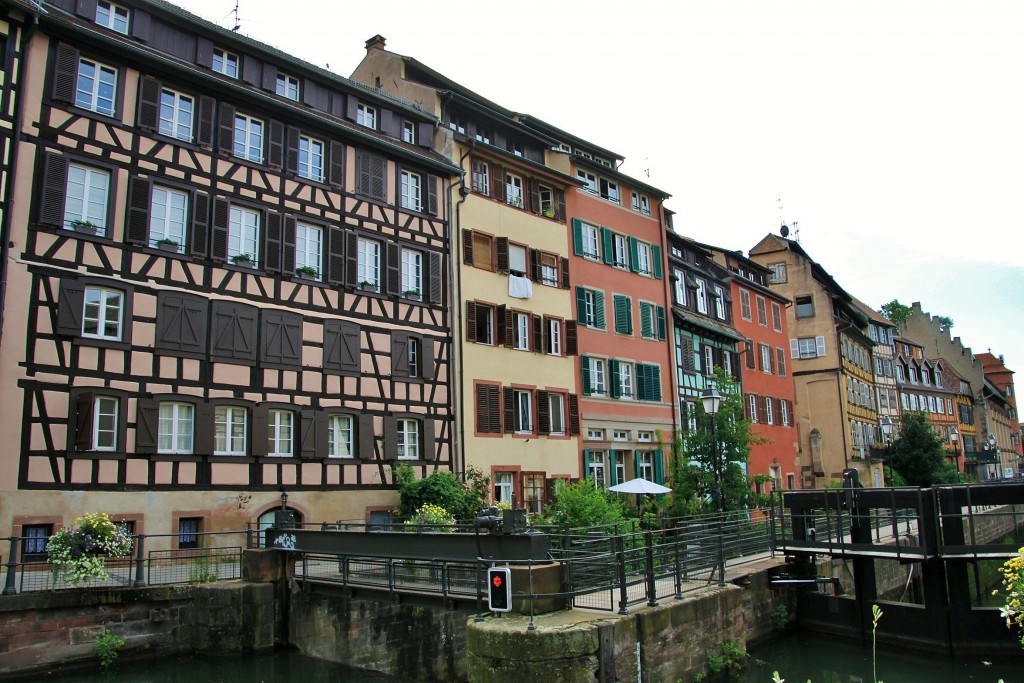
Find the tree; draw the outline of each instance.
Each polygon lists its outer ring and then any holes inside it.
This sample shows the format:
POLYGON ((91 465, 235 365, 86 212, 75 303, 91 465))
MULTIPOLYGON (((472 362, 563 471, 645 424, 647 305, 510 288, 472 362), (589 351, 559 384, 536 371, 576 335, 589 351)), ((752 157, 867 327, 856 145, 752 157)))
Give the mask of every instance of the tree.
POLYGON ((952 318, 948 316, 936 316, 933 318, 941 324, 944 328, 948 330, 954 326, 954 322, 952 318))
POLYGON ((618 523, 624 519, 623 501, 614 494, 598 489, 590 478, 584 478, 571 484, 566 484, 560 480, 556 484, 556 502, 548 508, 548 515, 553 523, 567 525, 571 528, 578 528, 618 523))
POLYGON ((893 323, 898 328, 902 328, 905 322, 912 314, 912 308, 902 304, 896 299, 894 299, 881 307, 881 313, 893 323))
POLYGON ((412 469, 407 463, 395 468, 394 480, 398 486, 400 498, 399 513, 404 517, 411 517, 425 504, 435 505, 449 512, 458 520, 472 519, 484 508, 490 480, 475 468, 469 467, 462 482, 450 472, 437 470, 427 477, 420 479, 416 479, 412 469))
POLYGON ((888 452, 891 467, 898 473, 909 486, 926 487, 938 484, 958 483, 960 479, 959 472, 945 460, 943 443, 933 430, 926 415, 921 412, 909 412, 904 414, 900 431, 896 439, 891 445, 888 452))
POLYGON ((714 509, 716 457, 722 466, 723 509, 742 509, 758 503, 752 490, 752 480, 746 476, 746 466, 752 445, 768 442, 752 433, 750 421, 744 418, 743 397, 739 383, 719 368, 715 368, 712 380, 722 397, 720 408, 714 419, 714 442, 712 438, 711 418, 705 414, 701 400, 695 403, 696 430, 685 429, 677 442, 678 460, 674 456, 671 468, 673 475, 673 503, 671 507, 673 514, 683 514, 700 509, 714 509))

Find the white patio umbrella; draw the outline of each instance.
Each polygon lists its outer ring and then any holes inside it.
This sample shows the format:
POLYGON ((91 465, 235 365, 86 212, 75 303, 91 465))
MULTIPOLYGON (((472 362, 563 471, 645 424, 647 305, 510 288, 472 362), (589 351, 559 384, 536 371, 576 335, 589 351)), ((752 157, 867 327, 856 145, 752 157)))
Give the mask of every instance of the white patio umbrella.
POLYGON ((635 478, 608 488, 609 491, 636 494, 661 494, 671 492, 672 489, 647 480, 642 478, 635 478))

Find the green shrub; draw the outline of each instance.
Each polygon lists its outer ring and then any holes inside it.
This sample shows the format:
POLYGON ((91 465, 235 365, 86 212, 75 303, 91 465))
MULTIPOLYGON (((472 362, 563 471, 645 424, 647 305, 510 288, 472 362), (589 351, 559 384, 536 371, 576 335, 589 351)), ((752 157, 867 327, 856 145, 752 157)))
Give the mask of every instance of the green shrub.
POLYGON ((93 647, 94 653, 98 656, 102 668, 106 669, 112 665, 117 659, 119 655, 119 651, 125 646, 126 642, 124 638, 106 629, 104 629, 101 633, 96 636, 93 647))
POLYGON ((572 484, 565 484, 560 479, 556 485, 556 502, 548 508, 548 514, 553 523, 574 528, 612 524, 624 521, 623 503, 613 494, 597 489, 591 479, 582 479, 572 484))
POLYGON ((457 520, 469 520, 476 516, 486 505, 486 499, 489 488, 489 479, 478 469, 469 467, 462 481, 450 472, 438 470, 425 478, 417 479, 411 467, 404 464, 394 469, 394 480, 398 486, 400 497, 399 514, 406 518, 411 518, 425 505, 433 505, 441 508, 448 512, 457 520))

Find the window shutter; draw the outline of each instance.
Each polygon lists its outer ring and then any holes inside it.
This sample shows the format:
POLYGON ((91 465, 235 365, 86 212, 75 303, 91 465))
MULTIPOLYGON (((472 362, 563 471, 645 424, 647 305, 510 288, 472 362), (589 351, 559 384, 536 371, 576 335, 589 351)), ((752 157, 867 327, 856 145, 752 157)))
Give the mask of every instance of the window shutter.
POLYGON ((196 418, 194 428, 194 453, 204 455, 210 455, 213 453, 215 446, 214 434, 215 410, 213 405, 204 402, 196 404, 196 418))
POLYGON ((302 318, 300 314, 271 311, 263 311, 261 316, 262 330, 261 338, 260 359, 261 363, 297 368, 301 367, 302 357, 302 318))
POLYGON ((422 438, 422 445, 421 449, 425 460, 429 462, 437 461, 437 451, 435 433, 435 424, 432 418, 426 416, 421 420, 422 438))
POLYGON ((369 155, 369 195, 374 198, 382 201, 386 200, 386 195, 387 187, 385 178, 387 163, 383 158, 373 155, 369 155))
POLYGON ((491 197, 500 202, 505 202, 506 195, 505 182, 505 178, 506 174, 503 168, 493 163, 491 165, 491 197))
POLYGON ((324 321, 324 337, 323 362, 325 370, 332 370, 347 373, 356 373, 360 371, 361 358, 360 343, 360 327, 353 323, 335 320, 324 321))
POLYGON ((401 288, 401 266, 400 257, 401 251, 398 244, 390 241, 384 245, 384 254, 386 259, 385 268, 385 276, 384 289, 387 294, 394 295, 400 294, 401 288))
POLYGON ((531 178, 527 178, 526 181, 527 191, 530 203, 529 206, 530 211, 536 214, 540 214, 540 190, 539 185, 535 179, 531 178))
MULTIPOLYGON (((356 192, 365 195, 369 195, 372 182, 371 173, 371 163, 369 153, 361 149, 357 150, 356 167, 356 192)), ((350 101, 355 101, 350 98, 350 101)))
POLYGON ((155 453, 158 448, 159 422, 159 402, 151 399, 140 398, 137 402, 136 411, 136 436, 135 453, 155 453))
POLYGON ((586 355, 581 355, 581 382, 584 396, 588 396, 592 394, 590 365, 590 357, 586 355))
POLYGON ((209 301, 203 297, 162 290, 157 297, 157 318, 155 346, 158 351, 172 352, 199 358, 205 357, 207 339, 207 316, 209 301))
POLYGON ((509 271, 509 242, 507 237, 496 237, 496 264, 498 273, 507 274, 509 271))
POLYGON ((195 64, 208 68, 212 68, 212 62, 213 44, 211 40, 197 36, 196 39, 195 64))
POLYGON ((228 247, 228 228, 230 209, 228 201, 217 196, 214 200, 212 235, 212 244, 211 257, 222 260, 226 259, 228 247))
POLYGON ((786 376, 785 354, 783 349, 780 347, 776 347, 776 358, 777 372, 779 376, 784 377, 786 376))
POLYGON ((530 249, 530 271, 529 276, 532 281, 537 282, 541 282, 541 274, 540 251, 536 249, 530 249))
POLYGON ((269 409, 264 406, 257 406, 251 412, 251 419, 252 423, 250 431, 250 453, 254 456, 266 456, 268 452, 269 440, 268 424, 269 420, 269 409))
POLYGON ((659 402, 662 401, 661 376, 661 369, 660 365, 649 365, 650 378, 651 400, 659 402))
POLYGON ((641 470, 640 466, 642 451, 638 450, 634 450, 634 478, 641 478, 641 470))
POLYGON ((137 125, 145 129, 154 131, 158 129, 160 100, 162 88, 161 82, 149 76, 144 76, 140 79, 139 90, 139 97, 137 119, 137 125))
POLYGON ((80 58, 80 52, 71 46, 63 43, 58 43, 56 50, 54 69, 52 96, 54 100, 69 103, 75 103, 77 84, 77 75, 80 58))
POLYGON ((435 252, 430 252, 427 258, 427 264, 429 268, 428 278, 429 282, 429 302, 433 304, 442 304, 444 300, 443 291, 443 263, 442 254, 435 252))
POLYGON ((265 270, 272 272, 281 272, 282 268, 281 258, 282 240, 282 215, 275 211, 266 211, 266 227, 264 231, 264 241, 263 266, 265 270))
POLYGON ((504 305, 498 305, 496 309, 494 324, 495 338, 495 345, 513 347, 514 335, 512 316, 512 312, 504 305))
POLYGON ((647 366, 639 363, 635 365, 636 385, 636 396, 638 400, 649 400, 649 385, 647 373, 647 366))
POLYGON ((363 413, 359 415, 357 419, 357 432, 356 437, 357 449, 356 458, 363 460, 371 460, 375 459, 375 448, 376 442, 374 430, 374 419, 372 415, 363 413))
POLYGON ((141 42, 149 42, 151 34, 151 23, 149 13, 136 8, 132 10, 131 21, 131 36, 141 42))
POLYGON ((658 340, 662 341, 666 339, 666 317, 665 308, 661 306, 656 306, 655 308, 657 329, 657 336, 658 340))
POLYGON ((560 257, 560 265, 561 287, 562 289, 567 290, 571 289, 570 280, 569 259, 565 257, 560 257))
POLYGON ((285 149, 285 127, 283 123, 275 120, 270 120, 268 126, 268 134, 267 161, 268 165, 279 168, 284 165, 285 149))
POLYGON ((427 211, 432 215, 439 215, 438 190, 438 176, 430 174, 425 176, 425 180, 427 195, 427 211))
POLYGON ((565 192, 560 189, 554 190, 557 207, 557 212, 555 218, 561 222, 564 222, 566 215, 566 211, 565 192))
MULTIPOLYGON (((286 213, 283 217, 283 228, 281 240, 281 259, 280 266, 281 272, 289 274, 293 273, 296 267, 295 260, 295 244, 296 220, 294 216, 286 213)), ((321 265, 321 270, 320 275, 324 276, 321 265)))
POLYGON ((565 355, 570 356, 574 356, 578 354, 578 338, 577 325, 576 321, 567 321, 564 322, 565 336, 565 355))
POLYGON ((637 238, 631 236, 627 237, 629 257, 629 267, 632 272, 640 272, 639 261, 639 247, 637 238))
POLYGON ((466 265, 473 265, 473 231, 468 229, 463 229, 462 233, 463 263, 466 265))
POLYGON ((264 63, 262 69, 262 88, 272 93, 276 91, 277 67, 271 64, 264 63))
POLYGON ((595 326, 602 330, 606 328, 605 307, 605 301, 604 292, 598 290, 594 290, 595 310, 595 326))
POLYGON ((205 192, 195 191, 192 196, 192 212, 191 254, 198 256, 205 256, 207 252, 207 246, 209 227, 210 201, 209 195, 205 192))
POLYGON ((587 319, 586 302, 586 289, 577 285, 576 292, 577 318, 580 324, 586 325, 592 323, 593 321, 587 319))
POLYGON ((391 375, 395 377, 405 378, 409 377, 408 347, 409 337, 407 333, 396 331, 391 332, 391 375))
POLYGON ((313 410, 301 410, 299 417, 300 428, 299 433, 299 454, 302 459, 316 459, 321 457, 324 450, 320 445, 321 437, 319 426, 321 416, 326 417, 324 413, 313 410))
POLYGON ((333 284, 345 284, 345 231, 333 225, 329 227, 327 236, 328 244, 327 267, 327 277, 329 282, 333 284))
POLYGON ((92 449, 92 435, 94 394, 90 392, 81 392, 75 398, 73 420, 68 420, 74 425, 73 438, 70 445, 74 451, 87 451, 92 449))
POLYGON ((608 361, 610 380, 610 394, 611 398, 621 398, 621 393, 620 381, 621 379, 620 362, 616 359, 611 359, 608 361))
POLYGON ((80 16, 90 21, 96 21, 97 0, 76 0, 75 5, 75 13, 80 16))
POLYGON ((602 227, 600 231, 602 247, 602 261, 608 265, 615 265, 614 240, 614 234, 610 229, 602 227))
POLYGON ((620 483, 617 476, 617 469, 616 465, 621 451, 609 450, 608 453, 608 473, 610 486, 614 486, 620 483))
POLYGON ((391 461, 398 459, 398 420, 395 415, 390 414, 383 417, 383 428, 384 446, 383 459, 391 461))
POLYGON ((514 398, 514 391, 512 387, 503 387, 504 419, 504 431, 507 433, 513 433, 515 426, 515 422, 514 417, 515 413, 514 398))
POLYGON ((341 187, 344 183, 344 165, 345 145, 339 141, 331 140, 329 144, 329 152, 330 156, 328 170, 328 182, 332 185, 341 187))
POLYGON ((68 159, 52 152, 46 152, 43 161, 42 187, 38 217, 39 222, 44 224, 61 227, 64 223, 64 208, 68 169, 68 159))
POLYGON ((822 357, 826 355, 825 336, 815 336, 816 354, 818 357, 822 357))
POLYGON ((570 436, 580 436, 580 421, 579 400, 577 394, 569 394, 568 398, 569 410, 569 420, 570 436))
POLYGON ((531 323, 532 325, 533 351, 539 353, 543 353, 544 349, 543 344, 543 330, 542 319, 540 315, 532 315, 531 323))
POLYGON ((286 142, 285 169, 290 172, 297 173, 299 164, 300 129, 292 126, 288 126, 286 132, 286 142))
POLYGON ((476 329, 476 306, 475 302, 469 301, 466 305, 466 339, 470 342, 477 342, 476 329))
POLYGON ((255 342, 257 338, 257 309, 252 306, 224 301, 213 301, 212 306, 212 334, 210 340, 210 352, 214 359, 228 362, 237 361, 255 361, 257 356, 255 342))
POLYGON ((428 121, 426 122, 418 122, 417 127, 417 144, 420 146, 429 148, 433 147, 434 131, 435 126, 433 122, 428 121))
MULTIPOLYGON (((479 433, 492 433, 491 422, 493 418, 491 395, 492 386, 477 384, 475 387, 475 400, 476 418, 475 431, 479 433)), ((500 432, 500 423, 497 431, 500 432)))
POLYGON ((131 242, 146 245, 148 241, 150 194, 151 181, 133 176, 129 179, 128 213, 126 227, 126 239, 131 242))
POLYGON ((664 470, 663 451, 659 449, 651 452, 654 468, 654 475, 655 483, 662 484, 664 483, 664 470))
POLYGON ((348 230, 345 234, 345 284, 350 287, 356 287, 358 276, 358 235, 354 231, 348 230))
POLYGON ((651 245, 652 252, 653 268, 653 276, 658 279, 662 279, 663 275, 662 256, 662 250, 660 246, 655 245, 651 245))
POLYGON ((649 302, 641 301, 640 306, 641 334, 642 338, 649 338, 653 337, 654 333, 652 315, 652 306, 649 302))
POLYGON ((582 221, 578 218, 572 218, 573 251, 574 255, 579 256, 583 256, 585 252, 584 248, 582 230, 582 221))
POLYGON ((354 122, 357 120, 358 108, 358 98, 350 94, 346 96, 345 117, 354 122))
POLYGON ((550 425, 550 413, 549 392, 542 390, 537 390, 537 397, 538 419, 538 434, 549 434, 551 430, 550 425))
POLYGON ((425 380, 434 379, 436 374, 436 367, 434 355, 435 343, 433 338, 428 337, 421 339, 421 362, 421 377, 425 380))
POLYGON ((750 400, 749 395, 743 397, 743 401, 744 419, 751 420, 750 409, 749 410, 750 404, 750 400))
POLYGON ((82 332, 82 318, 85 286, 74 280, 62 279, 60 283, 60 298, 58 304, 58 308, 56 330, 58 334, 70 336, 79 336, 82 332))
POLYGON ((262 83, 260 82, 261 66, 261 62, 251 55, 241 55, 241 70, 242 80, 246 83, 252 86, 258 86, 262 83))
POLYGON ((234 148, 234 129, 236 114, 236 109, 232 104, 222 101, 220 104, 218 132, 218 148, 221 153, 232 155, 234 148))
MULTIPOLYGON (((632 334, 631 300, 626 296, 617 294, 613 296, 614 320, 615 332, 625 334, 632 334)), ((641 311, 643 311, 643 302, 641 302, 641 311)))

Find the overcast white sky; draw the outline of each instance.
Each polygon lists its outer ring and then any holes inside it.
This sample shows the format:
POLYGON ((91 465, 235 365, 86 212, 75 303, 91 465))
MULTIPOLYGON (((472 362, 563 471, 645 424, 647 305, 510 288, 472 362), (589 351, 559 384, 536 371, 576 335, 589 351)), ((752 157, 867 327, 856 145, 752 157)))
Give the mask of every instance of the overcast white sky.
MULTIPOLYGON (((1024 1, 803 0, 572 2, 520 0, 514 3, 484 3, 479 0, 336 2, 317 0, 239 0, 240 32, 348 77, 362 57, 366 39, 380 32, 390 50, 412 56, 505 107, 528 113, 627 157, 622 170, 671 192, 676 230, 695 239, 746 252, 783 221, 799 224, 801 245, 852 294, 876 308, 894 298, 955 319, 954 333, 977 353, 990 349, 1024 374, 1022 226, 1024 174, 1024 1)), ((179 5, 227 28, 233 26, 235 0, 176 0, 179 5)))

